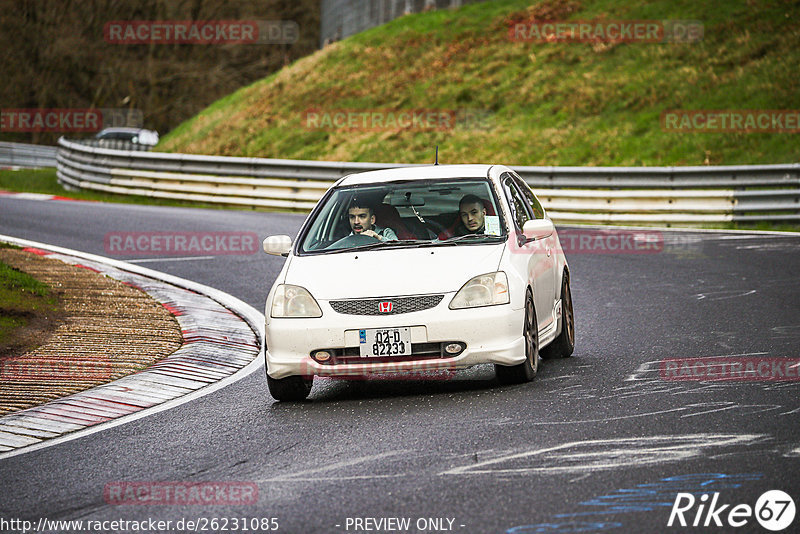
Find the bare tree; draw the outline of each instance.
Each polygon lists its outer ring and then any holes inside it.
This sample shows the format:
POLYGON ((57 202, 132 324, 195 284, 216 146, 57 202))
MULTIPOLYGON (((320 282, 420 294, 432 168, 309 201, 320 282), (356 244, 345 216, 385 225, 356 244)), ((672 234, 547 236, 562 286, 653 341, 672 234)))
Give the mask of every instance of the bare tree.
MULTIPOLYGON (((39 108, 124 108, 142 110, 145 126, 165 133, 215 100, 271 73, 292 61, 317 49, 319 38, 319 7, 315 0, 0 0, 0 65, 4 80, 0 87, 0 109, 39 108), (299 29, 298 41, 290 44, 113 44, 104 40, 104 27, 108 22, 135 20, 279 20, 296 22, 299 29)), ((45 143, 53 143, 61 134, 52 132, 12 133, 0 131, 0 139, 45 143)))

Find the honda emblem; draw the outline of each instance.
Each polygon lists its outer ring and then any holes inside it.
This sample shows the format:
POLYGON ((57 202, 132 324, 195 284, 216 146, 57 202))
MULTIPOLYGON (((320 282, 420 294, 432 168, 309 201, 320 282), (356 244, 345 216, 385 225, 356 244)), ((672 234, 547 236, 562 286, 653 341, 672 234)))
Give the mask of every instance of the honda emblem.
POLYGON ((380 302, 379 305, 379 312, 382 313, 388 313, 392 311, 393 309, 393 303, 390 301, 386 301, 384 302, 380 302))

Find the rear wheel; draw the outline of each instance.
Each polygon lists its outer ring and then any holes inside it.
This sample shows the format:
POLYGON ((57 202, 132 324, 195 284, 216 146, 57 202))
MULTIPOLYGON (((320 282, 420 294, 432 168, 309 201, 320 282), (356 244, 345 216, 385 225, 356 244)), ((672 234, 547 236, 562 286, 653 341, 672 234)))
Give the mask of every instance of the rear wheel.
POLYGON ((291 376, 280 379, 276 379, 267 375, 267 381, 269 390, 272 397, 279 401, 301 401, 306 399, 310 393, 313 385, 313 377, 291 376))
POLYGON ((531 381, 537 373, 538 369, 539 354, 538 347, 538 325, 531 292, 528 290, 526 296, 523 332, 526 359, 523 363, 512 366, 495 365, 496 376, 502 384, 517 384, 531 381))
POLYGON ((565 272, 563 276, 561 292, 562 318, 561 332, 556 339, 546 347, 542 348, 541 353, 543 358, 547 358, 570 357, 574 350, 575 332, 574 313, 568 274, 565 272))

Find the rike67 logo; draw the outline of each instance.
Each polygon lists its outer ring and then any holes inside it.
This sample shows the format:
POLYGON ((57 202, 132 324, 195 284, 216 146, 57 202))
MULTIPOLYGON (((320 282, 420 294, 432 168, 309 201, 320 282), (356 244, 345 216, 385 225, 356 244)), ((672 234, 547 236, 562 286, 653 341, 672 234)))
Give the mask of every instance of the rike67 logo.
POLYGON ((780 490, 770 490, 760 496, 753 507, 747 504, 720 504, 720 493, 703 494, 698 497, 692 493, 678 493, 672 507, 668 521, 667 526, 697 527, 724 526, 736 528, 746 525, 755 517, 756 521, 764 528, 771 531, 781 531, 792 525, 796 511, 794 500, 788 494, 780 490))

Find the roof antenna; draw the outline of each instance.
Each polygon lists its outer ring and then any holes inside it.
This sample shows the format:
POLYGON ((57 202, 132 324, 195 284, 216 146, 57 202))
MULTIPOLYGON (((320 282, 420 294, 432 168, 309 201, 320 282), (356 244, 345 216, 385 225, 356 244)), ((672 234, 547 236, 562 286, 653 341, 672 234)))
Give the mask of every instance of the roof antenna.
POLYGON ((436 145, 435 157, 435 161, 434 165, 438 165, 438 145, 436 145))

